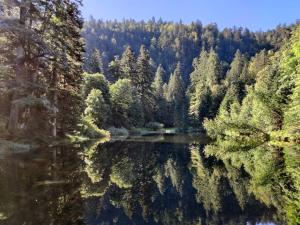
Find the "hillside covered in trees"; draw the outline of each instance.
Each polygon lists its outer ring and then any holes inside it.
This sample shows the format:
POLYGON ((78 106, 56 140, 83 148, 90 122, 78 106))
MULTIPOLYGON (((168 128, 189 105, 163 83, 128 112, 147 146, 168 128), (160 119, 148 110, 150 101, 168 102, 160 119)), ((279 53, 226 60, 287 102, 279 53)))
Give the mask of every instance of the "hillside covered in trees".
POLYGON ((216 138, 239 131, 248 135, 257 134, 264 139, 277 136, 283 138, 298 138, 297 115, 298 111, 299 41, 299 25, 279 26, 276 29, 264 32, 252 32, 245 28, 226 28, 220 31, 216 24, 203 25, 198 21, 188 24, 152 20, 137 22, 133 20, 113 21, 89 20, 84 22, 78 9, 82 1, 69 1, 60 2, 50 1, 29 2, 23 1, 2 5, 1 10, 1 58, 0 97, 1 101, 0 118, 0 131, 2 136, 10 137, 61 136, 80 133, 86 136, 108 135, 107 129, 112 133, 132 131, 144 127, 154 130, 165 128, 174 128, 178 131, 185 132, 192 130, 206 130, 211 137, 216 138))
POLYGON ((281 26, 266 32, 252 32, 247 29, 237 28, 219 30, 215 24, 203 25, 199 22, 189 24, 166 22, 153 19, 147 22, 137 22, 133 20, 125 20, 121 22, 96 20, 92 18, 84 24, 82 34, 85 39, 86 48, 84 64, 84 89, 87 107, 85 111, 85 116, 90 121, 101 116, 101 121, 96 121, 97 127, 105 129, 112 126, 128 128, 148 126, 157 128, 162 127, 175 127, 181 130, 185 130, 189 127, 203 129, 203 123, 210 136, 217 137, 216 132, 227 132, 230 124, 237 130, 241 126, 249 132, 257 132, 263 129, 262 133, 269 137, 271 131, 280 130, 284 128, 284 117, 288 117, 288 106, 295 97, 297 74, 299 39, 299 25, 281 26), (233 117, 233 122, 228 121, 230 117, 230 112, 236 110, 246 111, 242 122, 233 117), (249 125, 252 116, 256 117, 255 124, 249 125), (95 103, 97 98, 99 103, 97 110, 95 103), (249 108, 243 110, 242 103, 249 108), (270 77, 270 73, 277 73, 270 77))

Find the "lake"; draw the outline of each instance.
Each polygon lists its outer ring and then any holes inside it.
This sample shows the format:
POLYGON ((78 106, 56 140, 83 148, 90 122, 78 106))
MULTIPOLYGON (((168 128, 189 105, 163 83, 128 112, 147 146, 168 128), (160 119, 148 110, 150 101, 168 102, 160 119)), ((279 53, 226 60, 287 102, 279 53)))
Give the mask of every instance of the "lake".
POLYGON ((267 163, 261 163, 258 151, 249 150, 248 162, 254 157, 255 166, 249 165, 236 157, 243 155, 224 157, 224 161, 218 156, 208 156, 203 152, 208 140, 201 136, 183 135, 176 136, 161 136, 118 140, 102 143, 98 141, 82 144, 59 146, 39 149, 32 152, 1 156, 0 163, 0 224, 7 225, 47 225, 64 225, 85 224, 89 225, 110 224, 193 224, 198 225, 235 224, 268 224, 273 225, 286 224, 287 208, 285 186, 283 181, 288 180, 282 160, 287 159, 274 151, 268 155, 267 163), (269 163, 274 158, 277 162, 269 168, 269 163), (275 173, 272 169, 276 168, 275 173))

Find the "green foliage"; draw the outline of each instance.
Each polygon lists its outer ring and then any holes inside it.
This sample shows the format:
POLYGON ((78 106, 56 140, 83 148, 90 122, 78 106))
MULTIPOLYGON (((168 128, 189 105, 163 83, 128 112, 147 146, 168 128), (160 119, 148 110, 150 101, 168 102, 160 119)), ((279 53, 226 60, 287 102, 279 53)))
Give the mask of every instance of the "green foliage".
POLYGON ((191 84, 188 91, 189 97, 189 113, 194 123, 200 125, 205 117, 212 118, 216 113, 219 106, 222 93, 222 88, 220 82, 222 75, 221 67, 218 56, 214 50, 211 50, 210 53, 203 50, 200 55, 198 59, 195 59, 194 64, 194 70, 191 74, 191 84))
POLYGON ((284 129, 288 135, 294 136, 299 139, 300 137, 300 117, 299 119, 300 111, 300 54, 299 50, 300 46, 300 26, 294 33, 291 39, 290 50, 284 52, 285 57, 284 58, 282 68, 284 74, 290 75, 294 79, 290 79, 294 87, 292 92, 289 103, 284 115, 284 129))
POLYGON ((216 142, 205 147, 205 154, 230 162, 234 167, 243 168, 251 176, 250 185, 248 192, 253 194, 259 200, 269 206, 273 206, 286 217, 287 224, 299 224, 299 174, 297 170, 299 162, 299 148, 292 142, 299 142, 300 99, 299 64, 300 31, 299 27, 293 31, 293 35, 279 51, 268 54, 264 51, 258 54, 251 60, 247 74, 243 79, 237 75, 243 73, 238 63, 232 63, 232 67, 229 72, 228 85, 230 85, 224 98, 216 118, 204 121, 204 126, 210 136, 214 138, 216 142), (270 143, 262 144, 270 139, 270 135, 273 140, 279 140, 273 143, 285 147, 273 147, 270 143), (252 85, 245 87, 246 93, 245 97, 241 94, 243 89, 241 85, 252 85), (231 72, 234 67, 239 69, 239 74, 236 69, 231 72))
POLYGON ((164 76, 165 78, 165 72, 161 65, 157 68, 157 69, 154 80, 152 84, 154 98, 155 102, 154 109, 154 118, 156 121, 163 122, 165 121, 165 113, 167 109, 166 108, 166 101, 164 93, 164 85, 166 85, 163 81, 164 76))
POLYGON ((292 189, 285 191, 287 192, 285 197, 286 203, 285 210, 287 217, 288 224, 292 225, 296 225, 300 223, 300 175, 299 171, 300 161, 300 149, 298 145, 289 145, 284 148, 285 157, 285 161, 287 172, 292 179, 293 186, 292 189))
POLYGON ((113 120, 114 126, 119 127, 128 127, 130 126, 130 122, 129 113, 130 109, 133 109, 133 105, 134 103, 136 108, 137 106, 138 101, 134 98, 138 98, 138 96, 137 95, 133 96, 133 88, 129 79, 119 79, 118 81, 110 86, 111 100, 111 105, 113 120))
POLYGON ((82 135, 86 136, 90 138, 97 138, 110 136, 109 132, 105 130, 99 129, 97 125, 94 122, 93 118, 88 117, 84 117, 81 121, 81 131, 82 135))
POLYGON ((153 80, 152 69, 150 63, 150 56, 148 51, 143 44, 140 49, 140 53, 137 59, 136 68, 136 76, 132 77, 131 81, 133 85, 136 89, 137 93, 141 100, 142 107, 144 116, 146 121, 150 121, 152 117, 153 99, 152 89, 151 85, 153 80))
POLYGON ((101 91, 106 103, 109 104, 110 100, 110 98, 108 82, 103 74, 97 73, 92 74, 86 73, 84 73, 83 76, 83 82, 81 90, 82 90, 82 95, 85 100, 87 97, 93 89, 97 89, 101 91))
POLYGON ((111 182, 115 184, 120 188, 128 188, 132 187, 134 180, 135 182, 134 172, 133 174, 134 169, 134 165, 132 161, 128 158, 124 158, 119 162, 115 164, 112 168, 112 171, 110 177, 111 182))
POLYGON ((129 79, 134 80, 136 75, 136 59, 134 53, 131 48, 132 47, 128 46, 123 53, 121 58, 120 63, 121 74, 119 78, 125 78, 129 79))
POLYGON ((286 131, 286 136, 289 137, 293 136, 292 140, 297 140, 299 132, 298 113, 299 115, 299 78, 299 65, 297 61, 300 57, 295 48, 299 42, 299 33, 299 28, 294 31, 292 38, 275 54, 271 53, 269 55, 264 51, 256 55, 249 64, 248 75, 242 79, 243 69, 247 64, 240 53, 238 51, 225 80, 225 85, 227 81, 228 88, 225 96, 220 106, 219 112, 217 116, 214 120, 208 120, 203 124, 211 137, 224 139, 225 135, 229 138, 235 138, 234 134, 231 130, 236 128, 238 133, 246 138, 253 135, 258 136, 258 140, 268 139, 273 131, 281 132, 282 129, 286 131), (252 87, 247 87, 247 84, 252 84, 252 87))
POLYGON ((230 65, 230 70, 228 71, 226 75, 225 84, 226 86, 230 86, 232 84, 238 84, 240 80, 241 75, 243 74, 243 70, 246 65, 247 67, 247 60, 245 56, 241 54, 241 53, 238 49, 237 52, 236 52, 233 60, 230 65))
POLYGON ((51 136, 64 135, 74 132, 82 111, 80 95, 79 96, 82 70, 82 62, 83 44, 80 33, 83 23, 79 9, 80 1, 56 1, 51 0, 34 2, 28 1, 13 2, 1 1, 1 15, 4 16, 1 20, 0 37, 1 52, 0 63, 1 72, 0 79, 1 86, 0 91, 0 95, 7 94, 8 100, 5 105, 0 107, 9 108, 9 112, 6 115, 8 119, 8 130, 11 136, 14 137, 19 135, 31 138, 35 136, 51 136))
POLYGON ((101 91, 97 89, 92 89, 86 100, 86 106, 87 106, 84 112, 84 116, 92 119, 96 125, 100 128, 104 128, 107 124, 107 122, 110 117, 110 109, 108 105, 106 103, 103 96, 101 91))
MULTIPOLYGON (((85 22, 83 32, 88 52, 97 47, 101 53, 106 56, 107 62, 104 67, 108 68, 108 64, 117 54, 120 58, 124 50, 124 46, 130 46, 133 52, 137 53, 142 45, 147 46, 155 65, 161 65, 166 71, 166 78, 163 82, 167 82, 177 63, 179 61, 184 65, 182 69, 183 82, 187 82, 192 69, 192 65, 194 58, 199 56, 201 49, 208 51, 212 49, 217 53, 221 61, 226 65, 230 64, 238 48, 242 54, 246 54, 250 57, 253 56, 261 50, 278 49, 289 36, 292 26, 279 26, 275 29, 267 32, 252 32, 247 29, 237 28, 227 28, 219 30, 216 24, 203 25, 198 21, 188 24, 156 20, 143 21, 124 20, 123 22, 96 20, 92 18, 85 22)), ((112 74, 106 74, 107 77, 112 74)), ((85 64, 89 63, 86 60, 85 64)))
POLYGON ((101 55, 98 49, 93 49, 92 53, 89 56, 87 62, 88 62, 85 69, 88 73, 104 73, 104 69, 103 60, 101 55))
POLYGON ((172 121, 173 126, 178 127, 184 127, 185 123, 186 115, 186 110, 185 106, 186 102, 185 95, 185 91, 184 86, 181 75, 181 67, 180 63, 178 63, 176 68, 170 78, 166 95, 166 99, 169 105, 170 113, 171 116, 173 117, 171 121, 172 121))

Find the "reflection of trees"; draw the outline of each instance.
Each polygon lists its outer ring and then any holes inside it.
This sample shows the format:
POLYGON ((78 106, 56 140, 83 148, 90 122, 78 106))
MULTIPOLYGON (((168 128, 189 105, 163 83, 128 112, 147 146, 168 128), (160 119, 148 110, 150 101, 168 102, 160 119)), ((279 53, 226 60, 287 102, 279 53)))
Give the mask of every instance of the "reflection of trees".
POLYGON ((289 224, 294 225, 300 224, 300 169, 299 171, 300 165, 300 146, 298 145, 289 145, 284 148, 285 157, 285 161, 287 173, 288 173, 292 180, 292 184, 289 188, 285 190, 286 192, 285 198, 286 202, 285 212, 286 212, 289 224))
POLYGON ((210 169, 205 167, 202 156, 200 154, 198 147, 191 146, 191 171, 193 175, 193 186, 197 191, 196 198, 198 203, 203 203, 205 209, 207 213, 211 211, 215 213, 220 210, 221 199, 220 195, 221 189, 220 183, 222 178, 220 168, 216 167, 210 169))
MULTIPOLYGON (((263 145, 251 147, 247 149, 243 148, 239 151, 234 147, 232 151, 230 148, 230 141, 227 141, 226 148, 223 148, 223 143, 221 142, 206 146, 205 151, 206 155, 215 157, 223 161, 230 177, 239 179, 243 176, 232 176, 232 170, 245 171, 249 177, 247 180, 235 182, 229 181, 239 202, 241 207, 246 204, 242 204, 240 203, 249 201, 249 196, 253 195, 255 198, 269 207, 277 208, 278 218, 286 218, 288 224, 300 224, 300 174, 299 170, 300 162, 300 149, 299 145, 290 145, 283 147, 285 148, 273 146, 267 143, 263 145), (242 187, 240 186, 248 188, 245 190, 236 191, 242 187), (242 183, 243 181, 243 185, 237 185, 242 183)), ((235 142, 231 144, 235 147, 235 142)))
MULTIPOLYGON (((253 222, 254 224, 259 221, 262 222, 267 221, 270 216, 269 214, 273 214, 273 209, 268 209, 262 204, 256 200, 250 191, 251 181, 249 174, 244 170, 243 166, 239 167, 234 166, 231 159, 227 158, 222 161, 220 157, 217 159, 213 157, 206 158, 199 147, 195 145, 190 145, 191 157, 190 170, 193 176, 192 184, 196 191, 196 199, 198 203, 203 204, 206 212, 206 218, 202 223, 209 224, 244 224, 253 222)), ((212 147, 216 149, 216 145, 212 147)))
POLYGON ((100 144, 96 147, 87 147, 84 154, 85 168, 87 176, 81 190, 83 195, 86 199, 86 213, 87 223, 94 224, 100 221, 104 224, 212 224, 245 224, 259 221, 264 222, 274 212, 270 209, 266 209, 264 205, 255 200, 249 189, 251 178, 246 171, 235 166, 228 157, 224 162, 211 157, 206 159, 199 150, 201 146, 195 145, 160 143, 130 142, 116 142, 100 144))
MULTIPOLYGON (((85 163, 87 157, 93 164, 94 172, 100 171, 101 181, 92 183, 93 178, 88 178, 83 187, 91 188, 106 180, 106 187, 104 192, 100 195, 91 194, 87 199, 88 217, 90 222, 103 221, 103 223, 112 224, 115 220, 120 224, 129 224, 133 221, 138 224, 150 223, 167 224, 193 224, 191 218, 197 221, 196 213, 191 211, 188 206, 195 204, 193 208, 201 210, 199 205, 189 196, 193 191, 188 184, 189 177, 187 168, 187 164, 189 159, 185 145, 180 145, 176 148, 173 144, 130 142, 114 142, 116 143, 100 144, 94 152, 89 157, 85 156, 85 163), (110 214, 109 218, 104 215, 110 214)), ((87 163, 84 168, 91 167, 91 163, 87 163)), ((86 152, 92 152, 87 149, 86 152)), ((91 175, 94 177, 98 175, 91 175)))
POLYGON ((54 147, 23 156, 14 156, 0 160, 0 208, 2 224, 8 225, 31 224, 47 224, 51 225, 72 224, 82 224, 82 210, 79 190, 80 180, 79 168, 80 162, 77 156, 76 149, 72 147, 54 147))

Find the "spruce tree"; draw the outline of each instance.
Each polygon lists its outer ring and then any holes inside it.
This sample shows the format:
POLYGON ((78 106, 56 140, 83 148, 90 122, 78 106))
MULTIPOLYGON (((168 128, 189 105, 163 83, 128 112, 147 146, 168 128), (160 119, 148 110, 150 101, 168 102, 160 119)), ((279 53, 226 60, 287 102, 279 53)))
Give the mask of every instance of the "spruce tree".
POLYGON ((90 73, 99 73, 104 74, 104 68, 102 56, 98 49, 93 49, 93 50, 89 56, 86 63, 86 68, 85 70, 90 73))
MULTIPOLYGON (((39 135, 43 132, 46 135, 52 134, 54 137, 59 133, 72 132, 75 128, 77 117, 80 113, 80 104, 79 89, 81 69, 81 55, 83 51, 83 45, 80 39, 80 32, 83 22, 78 8, 82 1, 40 1, 22 0, 14 6, 16 12, 20 12, 13 16, 6 17, 1 22, 6 25, 1 27, 1 33, 5 38, 8 51, 3 54, 7 61, 8 67, 12 68, 11 74, 9 83, 14 83, 10 91, 13 93, 10 103, 10 109, 8 125, 8 129, 11 135, 16 135, 17 132, 27 135, 29 130, 39 135), (22 127, 19 126, 21 121, 22 127)), ((31 132, 31 136, 35 135, 31 132)))
POLYGON ((108 71, 110 75, 111 78, 112 76, 112 80, 115 81, 121 78, 123 73, 122 72, 120 61, 120 60, 118 56, 115 56, 114 60, 111 61, 108 66, 108 71))
POLYGON ((184 126, 185 120, 185 102, 185 91, 181 73, 181 67, 180 63, 178 63, 174 72, 171 76, 168 84, 168 88, 167 95, 166 97, 169 104, 170 104, 171 114, 173 118, 173 126, 182 128, 184 126))
POLYGON ((243 69, 247 61, 246 57, 243 55, 241 53, 238 49, 235 54, 234 58, 230 65, 230 70, 227 72, 225 82, 226 85, 229 86, 234 83, 238 83, 240 81, 240 77, 243 71, 243 69))
POLYGON ((218 56, 212 48, 209 53, 203 50, 200 54, 199 58, 195 60, 194 65, 194 70, 191 74, 191 84, 189 88, 189 114, 194 124, 200 125, 205 117, 213 117, 217 112, 221 99, 222 93, 222 89, 220 83, 222 76, 222 72, 221 67, 218 56))
POLYGON ((136 59, 134 53, 131 48, 132 47, 128 46, 122 55, 120 62, 121 73, 121 78, 125 78, 129 79, 134 80, 136 75, 136 59))
POLYGON ((142 45, 140 49, 140 53, 137 60, 136 76, 131 79, 132 83, 136 89, 139 96, 140 96, 143 109, 144 116, 146 121, 150 121, 152 118, 152 110, 154 102, 153 99, 153 93, 151 85, 153 80, 153 76, 152 69, 150 65, 150 58, 148 50, 146 49, 144 45, 142 45))
POLYGON ((152 82, 153 93, 155 100, 154 116, 156 121, 161 122, 165 121, 163 120, 166 109, 166 104, 164 94, 164 84, 163 79, 164 75, 164 71, 161 65, 159 65, 159 67, 157 69, 153 83, 152 82))

